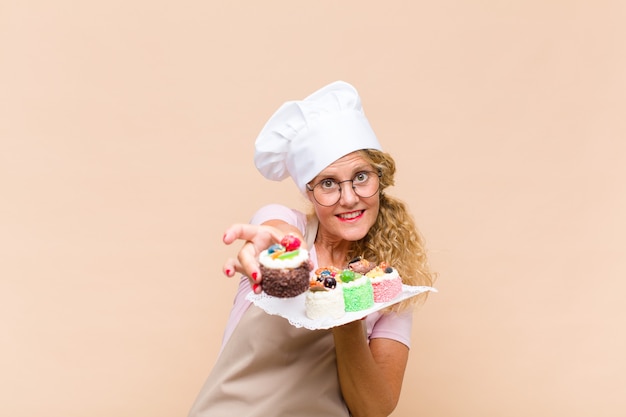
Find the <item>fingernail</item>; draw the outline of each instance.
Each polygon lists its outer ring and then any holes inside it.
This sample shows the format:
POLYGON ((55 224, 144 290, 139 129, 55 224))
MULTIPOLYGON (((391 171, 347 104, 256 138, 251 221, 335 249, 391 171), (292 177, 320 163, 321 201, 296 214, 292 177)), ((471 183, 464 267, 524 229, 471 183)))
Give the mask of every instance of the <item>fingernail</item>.
POLYGON ((257 272, 253 272, 251 275, 252 279, 256 281, 258 276, 258 273, 257 272))
POLYGON ((227 276, 230 276, 231 275, 231 271, 230 269, 226 269, 225 273, 226 273, 227 276))
POLYGON ((252 288, 254 290, 252 291, 256 293, 258 289, 260 286, 260 285, 255 283, 252 288))

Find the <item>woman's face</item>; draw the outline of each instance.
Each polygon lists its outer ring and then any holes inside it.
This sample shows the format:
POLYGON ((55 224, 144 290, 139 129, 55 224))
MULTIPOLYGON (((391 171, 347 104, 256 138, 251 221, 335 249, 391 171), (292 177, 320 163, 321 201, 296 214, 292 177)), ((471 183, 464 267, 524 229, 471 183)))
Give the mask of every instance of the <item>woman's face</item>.
POLYGON ((336 204, 327 207, 320 204, 315 200, 312 190, 307 192, 308 198, 313 204, 320 223, 320 232, 327 234, 331 239, 354 241, 362 239, 374 224, 379 213, 379 191, 370 197, 361 197, 355 193, 351 182, 355 177, 360 178, 358 174, 367 171, 377 171, 357 152, 353 152, 339 159, 327 167, 309 183, 312 187, 324 180, 330 179, 339 184, 341 190, 339 199, 336 204))

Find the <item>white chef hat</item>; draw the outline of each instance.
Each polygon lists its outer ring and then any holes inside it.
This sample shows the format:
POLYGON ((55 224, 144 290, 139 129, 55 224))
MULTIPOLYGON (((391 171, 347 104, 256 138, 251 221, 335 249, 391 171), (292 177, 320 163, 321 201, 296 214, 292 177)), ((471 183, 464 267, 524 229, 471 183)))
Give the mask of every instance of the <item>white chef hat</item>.
POLYGON ((343 81, 336 81, 324 87, 302 100, 286 102, 272 115, 256 139, 254 160, 257 168, 269 180, 281 181, 290 175, 302 193, 306 193, 306 185, 325 168, 338 159, 354 151, 364 149, 383 150, 363 111, 359 94, 353 86, 343 81))

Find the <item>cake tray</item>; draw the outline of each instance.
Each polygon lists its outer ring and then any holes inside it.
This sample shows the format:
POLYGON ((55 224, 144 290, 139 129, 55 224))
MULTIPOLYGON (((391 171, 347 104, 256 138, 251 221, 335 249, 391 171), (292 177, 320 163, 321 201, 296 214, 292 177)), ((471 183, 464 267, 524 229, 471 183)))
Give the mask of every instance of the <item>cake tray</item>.
POLYGON ((371 308, 355 312, 346 312, 341 318, 335 319, 329 318, 313 320, 306 316, 305 305, 306 292, 295 297, 285 298, 274 297, 263 293, 259 294, 249 293, 246 297, 246 299, 269 314, 280 316, 288 320, 291 325, 298 328, 302 327, 312 330, 328 329, 362 319, 368 315, 398 303, 404 300, 428 291, 433 292, 437 292, 436 288, 425 286, 411 286, 403 284, 401 293, 391 301, 382 303, 377 303, 371 308))

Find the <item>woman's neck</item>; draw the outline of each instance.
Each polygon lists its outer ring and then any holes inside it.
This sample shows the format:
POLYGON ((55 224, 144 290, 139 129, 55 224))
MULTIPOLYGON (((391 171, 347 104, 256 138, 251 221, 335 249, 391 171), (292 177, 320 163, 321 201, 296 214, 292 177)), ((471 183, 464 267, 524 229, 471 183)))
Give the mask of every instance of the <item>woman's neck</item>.
POLYGON ((343 240, 339 241, 330 241, 323 238, 325 237, 318 235, 315 242, 315 246, 317 257, 319 267, 333 266, 340 268, 345 268, 348 261, 348 254, 351 246, 351 242, 343 240))

